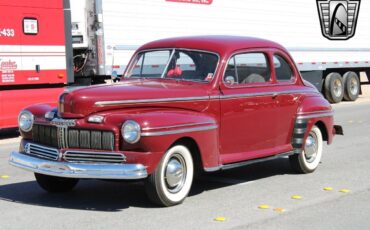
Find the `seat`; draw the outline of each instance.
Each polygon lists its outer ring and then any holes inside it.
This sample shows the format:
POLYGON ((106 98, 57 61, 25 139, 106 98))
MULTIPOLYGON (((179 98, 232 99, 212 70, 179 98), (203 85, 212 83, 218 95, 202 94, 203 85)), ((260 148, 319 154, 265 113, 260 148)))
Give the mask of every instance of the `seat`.
POLYGON ((254 73, 253 73, 249 75, 240 83, 244 84, 253 83, 261 83, 265 82, 265 78, 262 76, 258 74, 254 73))

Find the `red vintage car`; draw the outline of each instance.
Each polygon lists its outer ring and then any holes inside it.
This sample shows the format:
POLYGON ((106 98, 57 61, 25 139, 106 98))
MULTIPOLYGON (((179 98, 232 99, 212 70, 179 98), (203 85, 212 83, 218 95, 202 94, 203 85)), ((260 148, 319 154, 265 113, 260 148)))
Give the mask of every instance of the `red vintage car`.
POLYGON ((169 206, 181 203, 188 195, 196 172, 211 172, 233 168, 288 155, 292 168, 301 173, 311 173, 317 168, 322 156, 323 142, 331 143, 335 134, 342 134, 342 127, 333 125, 333 111, 331 106, 313 86, 303 80, 287 50, 280 45, 270 41, 255 38, 224 36, 203 36, 174 38, 151 42, 139 48, 132 58, 119 84, 91 86, 62 94, 58 105, 39 104, 30 106, 19 114, 19 126, 23 138, 18 152, 11 152, 9 164, 34 172, 38 185, 50 192, 64 192, 74 188, 79 179, 91 178, 96 179, 144 180, 147 193, 150 199, 160 205, 169 206))

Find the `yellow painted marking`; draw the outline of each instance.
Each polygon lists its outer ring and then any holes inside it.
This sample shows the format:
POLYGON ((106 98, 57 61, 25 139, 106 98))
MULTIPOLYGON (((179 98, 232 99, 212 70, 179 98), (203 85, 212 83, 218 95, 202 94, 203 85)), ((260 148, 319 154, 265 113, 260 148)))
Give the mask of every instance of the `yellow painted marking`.
POLYGON ((331 187, 326 187, 322 190, 328 191, 332 191, 334 189, 331 187))
POLYGON ((283 208, 276 208, 272 210, 276 211, 275 212, 281 213, 285 211, 285 209, 283 208))
POLYGON ((217 221, 222 222, 226 221, 226 218, 221 216, 214 218, 214 221, 217 221))
POLYGON ((302 199, 302 196, 298 195, 294 195, 290 198, 295 199, 299 200, 302 199))
POLYGON ((344 193, 349 193, 351 191, 348 189, 342 189, 338 191, 344 193))
POLYGON ((352 120, 347 121, 350 123, 351 123, 355 122, 352 120))
POLYGON ((10 177, 7 175, 1 175, 1 178, 4 179, 8 179, 10 177))
POLYGON ((259 205, 258 208, 263 209, 269 209, 270 208, 269 205, 265 204, 261 204, 263 205, 259 205))

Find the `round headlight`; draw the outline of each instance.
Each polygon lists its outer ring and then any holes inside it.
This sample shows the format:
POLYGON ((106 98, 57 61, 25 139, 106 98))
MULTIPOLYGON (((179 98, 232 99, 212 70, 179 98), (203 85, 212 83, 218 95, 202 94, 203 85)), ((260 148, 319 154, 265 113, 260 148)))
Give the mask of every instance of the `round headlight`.
POLYGON ((141 130, 140 125, 136 122, 131 120, 127 120, 122 126, 121 131, 123 139, 127 142, 131 144, 133 144, 139 141, 140 137, 141 130))
POLYGON ((32 129, 33 121, 34 121, 34 117, 32 113, 27 110, 22 110, 24 111, 21 111, 18 117, 18 124, 21 131, 28 132, 32 129))

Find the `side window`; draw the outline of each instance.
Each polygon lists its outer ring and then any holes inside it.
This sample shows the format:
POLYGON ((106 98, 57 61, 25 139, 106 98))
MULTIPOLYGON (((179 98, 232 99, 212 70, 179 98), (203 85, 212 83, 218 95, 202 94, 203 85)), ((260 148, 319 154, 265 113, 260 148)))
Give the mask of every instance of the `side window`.
POLYGON ((224 78, 224 82, 229 85, 241 85, 257 83, 262 83, 270 81, 270 71, 268 65, 267 59, 265 54, 256 52, 257 53, 247 53, 234 55, 230 60, 227 67, 224 78))
POLYGON ((194 62, 187 54, 183 52, 179 52, 179 57, 176 61, 176 65, 180 67, 183 71, 194 71, 195 73, 195 64, 194 62))
POLYGON ((38 20, 35 18, 23 18, 23 33, 27 35, 37 35, 38 33, 38 20))
POLYGON ((276 80, 279 81, 291 81, 293 78, 293 72, 287 61, 282 57, 278 55, 274 55, 273 58, 274 65, 276 76, 276 80))

